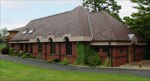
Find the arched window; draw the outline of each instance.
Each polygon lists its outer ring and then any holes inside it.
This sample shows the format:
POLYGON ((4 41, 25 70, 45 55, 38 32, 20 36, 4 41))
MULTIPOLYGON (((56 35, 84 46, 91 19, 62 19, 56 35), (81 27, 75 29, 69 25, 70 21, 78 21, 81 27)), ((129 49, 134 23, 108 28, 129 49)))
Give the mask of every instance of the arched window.
POLYGON ((50 53, 51 52, 50 54, 55 54, 55 48, 56 48, 55 44, 51 38, 49 38, 50 46, 50 51, 51 49, 50 53))
POLYGON ((69 38, 67 37, 65 37, 66 47, 66 55, 72 55, 72 44, 73 43, 69 42, 69 38))
POLYGON ((38 47, 38 52, 41 53, 42 53, 42 44, 39 39, 37 39, 38 47))

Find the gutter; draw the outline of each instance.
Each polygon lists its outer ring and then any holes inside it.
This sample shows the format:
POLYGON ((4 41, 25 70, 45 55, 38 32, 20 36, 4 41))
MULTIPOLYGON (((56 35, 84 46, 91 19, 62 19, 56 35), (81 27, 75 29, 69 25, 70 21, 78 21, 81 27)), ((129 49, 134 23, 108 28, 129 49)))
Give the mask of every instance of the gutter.
POLYGON ((93 32, 91 23, 89 13, 87 13, 89 25, 92 37, 93 40, 93 32))

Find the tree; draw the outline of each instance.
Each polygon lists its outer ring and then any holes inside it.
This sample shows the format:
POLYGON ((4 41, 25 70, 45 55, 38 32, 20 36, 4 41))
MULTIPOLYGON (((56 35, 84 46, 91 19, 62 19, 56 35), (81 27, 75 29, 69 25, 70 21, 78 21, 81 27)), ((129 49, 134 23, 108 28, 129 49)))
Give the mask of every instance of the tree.
POLYGON ((6 27, 4 28, 2 28, 1 33, 3 41, 4 39, 5 41, 6 36, 8 35, 8 31, 6 27))
POLYGON ((131 14, 131 17, 127 16, 128 17, 124 17, 125 23, 128 27, 129 25, 129 28, 133 30, 135 32, 143 37, 147 40, 150 41, 150 0, 129 0, 132 2, 137 4, 137 6, 134 6, 132 7, 138 10, 138 12, 134 13, 131 14))
POLYGON ((1 29, 0 30, 0 43, 2 40, 1 29))
POLYGON ((118 20, 122 22, 122 20, 119 16, 118 14, 120 9, 121 9, 121 6, 116 4, 118 3, 114 0, 83 0, 83 6, 87 8, 90 12, 98 12, 102 10, 108 11, 107 12, 118 20))

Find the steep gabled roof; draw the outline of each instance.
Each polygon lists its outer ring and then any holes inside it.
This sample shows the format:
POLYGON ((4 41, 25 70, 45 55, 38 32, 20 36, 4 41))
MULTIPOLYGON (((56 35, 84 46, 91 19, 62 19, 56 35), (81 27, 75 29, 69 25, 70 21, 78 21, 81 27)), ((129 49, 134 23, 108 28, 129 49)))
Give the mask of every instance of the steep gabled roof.
MULTIPOLYGON (((134 34, 134 32, 133 32, 120 22, 104 11, 103 10, 99 12, 93 13, 88 12, 87 10, 80 6, 70 11, 66 12, 50 16, 37 19, 31 21, 21 30, 10 40, 25 40, 34 39, 38 36, 42 36, 42 38, 47 38, 47 36, 52 35, 54 35, 57 39, 57 37, 61 37, 65 34, 70 34, 72 38, 73 37, 92 37, 92 33, 93 34, 93 38, 92 41, 130 41, 128 34, 134 34), (27 34, 29 33, 23 35, 22 32, 26 30, 30 30, 32 29, 36 30, 31 34, 27 34), (91 27, 92 30, 90 30, 90 25, 91 27), (89 13, 89 17, 88 15, 89 13)), ((137 35, 136 34, 138 41, 144 41, 144 39, 137 35)))
POLYGON ((22 30, 11 39, 12 40, 27 40, 32 39, 38 36, 47 37, 49 35, 54 35, 56 37, 61 37, 65 34, 71 34, 72 37, 87 36, 91 36, 90 29, 89 27, 87 14, 88 12, 87 10, 80 6, 76 8, 71 11, 70 11, 63 13, 55 15, 42 18, 33 20, 28 24, 26 26, 24 30, 22 30), (31 29, 35 29, 35 30, 32 34, 28 34, 22 35, 22 32, 25 30, 29 30, 31 29))
MULTIPOLYGON (((128 34, 136 34, 129 29, 123 24, 110 15, 106 12, 102 10, 100 12, 92 13, 90 15, 91 22, 93 33, 94 34, 93 41, 130 41, 129 36, 128 38, 128 34)), ((140 41, 144 41, 144 39, 137 35, 136 36, 139 42, 140 41)))

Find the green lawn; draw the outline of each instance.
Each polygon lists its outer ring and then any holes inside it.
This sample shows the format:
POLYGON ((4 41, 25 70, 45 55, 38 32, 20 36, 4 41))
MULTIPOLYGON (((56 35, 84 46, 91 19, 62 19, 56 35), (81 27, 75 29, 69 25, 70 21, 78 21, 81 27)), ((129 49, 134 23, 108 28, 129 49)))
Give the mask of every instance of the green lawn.
POLYGON ((0 52, 2 48, 6 47, 6 43, 2 42, 0 42, 0 52))
POLYGON ((96 73, 80 72, 63 71, 58 71, 52 70, 41 68, 31 66, 22 64, 15 63, 3 60, 0 60, 0 81, 149 81, 150 79, 150 78, 148 78, 136 76, 121 74, 112 74, 96 73))

